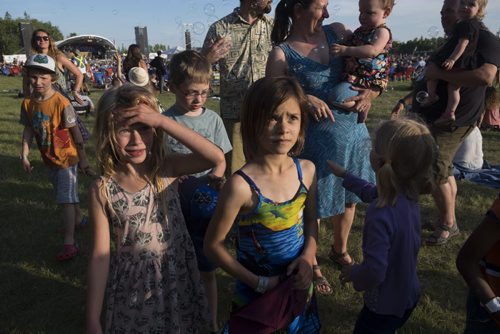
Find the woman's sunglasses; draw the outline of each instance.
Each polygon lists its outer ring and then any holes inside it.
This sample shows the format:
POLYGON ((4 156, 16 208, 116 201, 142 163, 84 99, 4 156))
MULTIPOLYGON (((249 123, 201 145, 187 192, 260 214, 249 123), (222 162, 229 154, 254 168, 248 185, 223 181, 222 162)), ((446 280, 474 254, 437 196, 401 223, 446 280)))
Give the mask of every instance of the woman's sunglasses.
POLYGON ((49 37, 47 36, 37 36, 34 38, 38 41, 42 41, 40 40, 47 41, 49 40, 49 37))

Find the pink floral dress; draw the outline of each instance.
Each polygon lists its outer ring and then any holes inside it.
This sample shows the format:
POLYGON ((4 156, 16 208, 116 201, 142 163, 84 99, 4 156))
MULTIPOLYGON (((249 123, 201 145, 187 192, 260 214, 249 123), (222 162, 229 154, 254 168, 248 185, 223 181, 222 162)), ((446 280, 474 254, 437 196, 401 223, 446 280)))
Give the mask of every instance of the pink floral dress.
POLYGON ((126 192, 114 179, 110 178, 105 181, 105 187, 109 201, 108 214, 110 218, 113 237, 116 247, 112 260, 107 292, 106 332, 119 333, 193 333, 205 327, 208 320, 207 304, 198 269, 193 245, 187 231, 180 207, 177 191, 170 183, 161 195, 155 194, 150 183, 136 193, 126 192))

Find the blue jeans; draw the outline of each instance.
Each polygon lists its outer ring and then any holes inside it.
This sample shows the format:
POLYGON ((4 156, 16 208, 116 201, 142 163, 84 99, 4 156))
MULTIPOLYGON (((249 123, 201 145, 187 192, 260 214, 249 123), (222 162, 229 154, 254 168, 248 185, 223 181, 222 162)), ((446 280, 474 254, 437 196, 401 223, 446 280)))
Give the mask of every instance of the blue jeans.
POLYGON ((480 305, 480 301, 473 292, 469 290, 466 306, 466 326, 464 334, 489 334, 500 333, 500 329, 495 323, 486 310, 480 305))
POLYGON ((410 316, 416 306, 406 310, 402 318, 396 316, 390 315, 384 315, 373 312, 364 306, 359 315, 354 329, 353 334, 393 334, 398 329, 403 326, 410 316))

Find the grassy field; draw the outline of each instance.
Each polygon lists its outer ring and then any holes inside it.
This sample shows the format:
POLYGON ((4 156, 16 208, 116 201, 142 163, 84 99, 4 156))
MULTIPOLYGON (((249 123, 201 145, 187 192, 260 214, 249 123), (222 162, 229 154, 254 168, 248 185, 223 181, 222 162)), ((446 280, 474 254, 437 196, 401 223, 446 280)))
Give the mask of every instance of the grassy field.
MULTIPOLYGON (((0 236, 0 297, 0 333, 84 333, 84 316, 86 281, 86 268, 91 242, 89 228, 78 232, 77 240, 82 250, 81 255, 67 263, 59 263, 54 259, 62 241, 60 217, 53 199, 53 194, 37 149, 33 147, 30 156, 34 168, 33 175, 29 176, 24 173, 18 158, 22 128, 18 122, 21 99, 17 98, 17 90, 21 85, 20 79, 0 76, 0 225, 2 232, 0 236)), ((496 195, 497 191, 467 182, 459 182, 459 195, 457 201, 457 220, 462 233, 443 247, 422 247, 419 257, 418 271, 422 286, 422 296, 417 308, 408 322, 398 333, 462 333, 465 319, 466 286, 455 267, 455 257, 463 242, 478 223, 496 195)), ((319 262, 334 288, 334 294, 330 296, 319 296, 319 306, 323 327, 322 333, 350 333, 362 304, 362 294, 355 291, 351 285, 341 286, 338 280, 339 273, 329 262, 327 254, 332 232, 331 226, 322 223, 320 234, 319 262)), ((398 83, 376 101, 369 118, 368 124, 371 133, 381 120, 387 119, 393 104, 410 90, 408 83, 398 83)), ((357 212, 348 250, 357 260, 361 260, 361 235, 365 206, 361 204, 357 212)), ((495 164, 500 164, 500 132, 487 132, 483 134, 485 158, 495 164)), ((219 270, 218 275, 220 290, 220 321, 227 320, 231 285, 232 279, 219 270)), ((422 196, 422 221, 436 222, 437 213, 430 196, 422 196)), ((88 201, 86 190, 92 179, 82 176, 80 180, 80 195, 82 207, 86 211, 88 201)), ((164 107, 171 105, 174 97, 170 93, 159 96, 164 107)), ((96 163, 94 150, 90 142, 87 146, 87 154, 92 163, 96 163)), ((211 109, 218 110, 218 101, 210 100, 207 104, 211 109)), ((90 130, 93 126, 94 117, 90 116, 84 119, 90 130)), ((102 92, 94 91, 91 96, 95 103, 102 92)), ((424 230, 423 238, 429 233, 424 230)))

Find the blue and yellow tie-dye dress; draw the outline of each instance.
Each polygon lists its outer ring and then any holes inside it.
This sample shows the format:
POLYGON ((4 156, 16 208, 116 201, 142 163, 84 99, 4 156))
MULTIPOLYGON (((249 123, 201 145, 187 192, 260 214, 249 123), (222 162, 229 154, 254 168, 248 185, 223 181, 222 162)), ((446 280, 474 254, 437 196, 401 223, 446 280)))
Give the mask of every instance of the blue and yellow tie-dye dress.
MULTIPOLYGON (((285 274, 288 266, 292 261, 301 255, 304 245, 304 229, 303 212, 308 191, 302 180, 302 172, 298 159, 294 159, 297 169, 300 186, 294 197, 290 200, 278 203, 262 195, 261 191, 251 178, 241 170, 235 172, 244 178, 259 197, 259 203, 251 213, 239 216, 237 220, 237 260, 250 271, 260 276, 273 276, 285 274)), ((285 332, 290 333, 319 333, 320 324, 314 295, 304 313, 296 317, 285 332)), ((252 288, 237 279, 233 301, 233 311, 247 304, 261 295, 252 288)))

